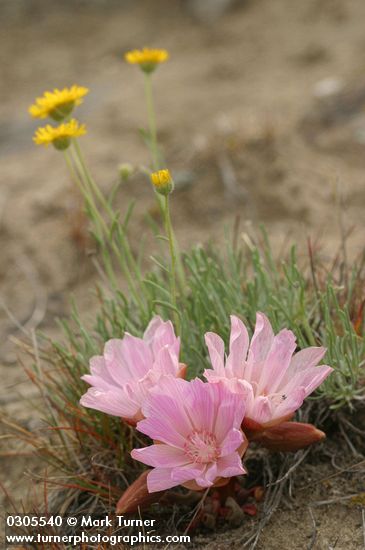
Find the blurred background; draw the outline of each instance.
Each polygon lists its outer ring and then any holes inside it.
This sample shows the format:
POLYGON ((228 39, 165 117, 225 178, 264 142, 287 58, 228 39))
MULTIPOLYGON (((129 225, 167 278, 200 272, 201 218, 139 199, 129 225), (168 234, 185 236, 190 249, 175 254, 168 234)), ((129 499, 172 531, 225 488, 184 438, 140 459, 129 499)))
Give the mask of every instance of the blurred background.
MULTIPOLYGON (((91 88, 77 114, 89 131, 80 141, 97 181, 106 193, 118 179, 118 164, 125 162, 147 166, 150 159, 137 130, 147 125, 141 72, 122 60, 126 50, 147 46, 167 48, 172 58, 153 75, 159 135, 167 163, 178 182, 172 201, 174 225, 183 247, 213 239, 223 242, 224 230, 239 217, 242 233, 264 223, 278 253, 295 241, 302 256, 307 255, 307 237, 324 257, 331 258, 341 247, 341 239, 346 235, 349 258, 362 254, 365 238, 365 102, 364 49, 365 3, 361 0, 153 0, 0 0, 0 68, 1 72, 0 129, 0 372, 3 382, 0 394, 0 408, 30 422, 29 406, 23 401, 30 391, 10 337, 22 337, 22 327, 41 330, 52 336, 60 336, 54 319, 70 312, 70 295, 74 295, 87 323, 97 306, 92 290, 97 274, 88 256, 92 248, 62 156, 51 147, 47 150, 32 143, 32 135, 38 124, 28 116, 28 107, 44 90, 76 84, 91 88)), ((145 178, 137 175, 121 187, 116 200, 123 211, 131 197, 136 199, 136 212, 131 228, 131 244, 136 247, 147 226, 143 218, 147 211, 154 215, 154 196, 145 178)))

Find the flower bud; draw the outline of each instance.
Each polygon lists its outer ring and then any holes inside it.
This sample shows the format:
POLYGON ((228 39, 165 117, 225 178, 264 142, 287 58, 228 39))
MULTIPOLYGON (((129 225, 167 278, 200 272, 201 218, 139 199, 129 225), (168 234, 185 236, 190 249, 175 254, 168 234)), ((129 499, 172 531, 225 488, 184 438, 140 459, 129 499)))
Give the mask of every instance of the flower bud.
POLYGON ((150 470, 146 470, 126 489, 117 504, 116 510, 116 514, 130 514, 138 512, 139 508, 145 508, 154 503, 159 501, 164 492, 164 491, 149 493, 147 486, 147 476, 150 470))
POLYGON ((174 184, 170 173, 168 169, 164 169, 158 171, 151 174, 150 178, 153 185, 156 191, 160 194, 166 196, 172 192, 174 188, 174 184))
POLYGON ((249 440, 258 442, 264 447, 272 451, 293 452, 306 447, 325 438, 325 433, 317 429, 315 425, 297 422, 284 422, 279 425, 274 426, 255 433, 251 432, 249 440))
POLYGON ((135 169, 133 165, 129 163, 123 163, 119 165, 118 169, 119 175, 122 181, 126 181, 132 176, 135 171, 135 169))

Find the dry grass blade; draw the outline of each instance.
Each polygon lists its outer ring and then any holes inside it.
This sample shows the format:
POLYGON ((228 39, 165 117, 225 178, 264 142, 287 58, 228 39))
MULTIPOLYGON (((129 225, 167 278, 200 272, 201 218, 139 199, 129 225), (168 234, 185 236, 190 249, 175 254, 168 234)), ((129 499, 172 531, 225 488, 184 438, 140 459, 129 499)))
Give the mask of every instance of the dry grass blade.
POLYGON ((264 458, 264 470, 265 474, 268 478, 268 483, 264 484, 268 489, 265 494, 265 497, 263 509, 263 517, 250 533, 241 540, 244 549, 248 547, 252 550, 256 548, 262 531, 269 521, 280 503, 284 492, 286 483, 288 478, 284 476, 288 466, 288 457, 285 458, 280 468, 278 475, 278 479, 282 479, 282 481, 278 483, 273 482, 274 474, 270 462, 266 456, 264 458))
POLYGON ((308 510, 312 520, 313 526, 313 531, 312 536, 310 542, 308 546, 308 550, 312 550, 314 547, 316 541, 317 535, 317 526, 316 521, 312 510, 309 506, 308 509, 308 510))
POLYGON ((321 506, 339 503, 340 502, 348 501, 356 498, 360 494, 357 493, 349 495, 321 501, 314 502, 312 502, 308 505, 313 506, 321 506))
POLYGON ((268 484, 267 487, 282 483, 284 481, 289 478, 291 474, 295 471, 304 460, 310 451, 310 448, 307 448, 307 449, 303 451, 299 451, 296 455, 297 456, 298 454, 298 458, 287 471, 284 476, 271 483, 268 484))
POLYGON ((202 497, 197 505, 191 520, 190 521, 184 532, 184 535, 186 535, 189 531, 200 510, 202 509, 204 502, 208 494, 209 490, 209 487, 204 493, 202 496, 202 497))

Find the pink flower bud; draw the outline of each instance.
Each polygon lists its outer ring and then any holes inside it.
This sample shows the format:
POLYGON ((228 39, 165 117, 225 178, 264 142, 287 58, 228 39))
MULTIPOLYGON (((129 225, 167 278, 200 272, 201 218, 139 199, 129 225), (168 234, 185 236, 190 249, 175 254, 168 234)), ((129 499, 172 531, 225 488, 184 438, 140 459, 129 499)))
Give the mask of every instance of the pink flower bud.
POLYGON ((249 437, 250 441, 254 441, 258 442, 264 447, 272 451, 292 452, 304 448, 325 438, 325 433, 317 429, 314 425, 305 423, 293 422, 283 422, 282 424, 265 429, 261 431, 251 432, 249 437))
POLYGON ((154 503, 159 501, 164 492, 149 493, 147 486, 147 477, 150 471, 148 470, 142 473, 126 490, 118 501, 116 509, 116 514, 130 514, 138 512, 138 508, 145 508, 154 503))

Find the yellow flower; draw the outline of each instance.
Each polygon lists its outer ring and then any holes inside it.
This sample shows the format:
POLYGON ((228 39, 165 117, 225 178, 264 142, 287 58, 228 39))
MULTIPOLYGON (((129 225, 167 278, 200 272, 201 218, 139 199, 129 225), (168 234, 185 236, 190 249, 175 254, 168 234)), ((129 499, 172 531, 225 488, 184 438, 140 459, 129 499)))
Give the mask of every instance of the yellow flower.
POLYGON ((45 118, 48 116, 59 122, 71 113, 74 107, 81 104, 85 95, 90 91, 87 88, 74 85, 70 88, 65 88, 62 90, 54 89, 53 92, 46 91, 42 97, 36 98, 35 104, 31 105, 29 108, 29 113, 35 118, 45 118))
POLYGON ((130 51, 125 54, 125 59, 128 63, 133 64, 138 64, 144 72, 149 73, 153 72, 158 64, 162 63, 168 60, 169 56, 168 52, 164 49, 156 49, 144 48, 141 50, 134 50, 130 51))
POLYGON ((163 195, 167 195, 173 191, 174 185, 173 180, 170 173, 168 169, 164 169, 153 173, 150 175, 151 181, 154 187, 157 192, 163 195))
POLYGON ((51 142, 57 150, 65 150, 70 145, 71 139, 86 134, 86 128, 84 124, 80 125, 78 121, 73 119, 66 123, 63 123, 57 127, 55 127, 48 125, 38 128, 32 140, 38 145, 43 145, 48 146, 51 142))

